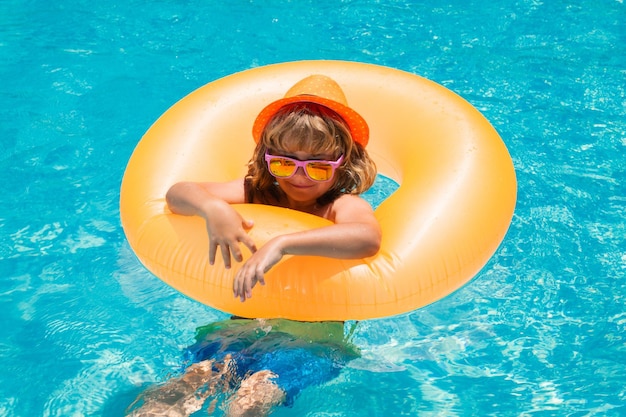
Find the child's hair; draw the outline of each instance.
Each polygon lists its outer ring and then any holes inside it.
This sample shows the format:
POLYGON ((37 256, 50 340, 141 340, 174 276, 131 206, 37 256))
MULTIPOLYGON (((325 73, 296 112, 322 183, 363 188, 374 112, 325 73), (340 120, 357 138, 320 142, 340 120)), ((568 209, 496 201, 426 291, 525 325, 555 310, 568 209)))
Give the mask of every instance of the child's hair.
POLYGON ((370 188, 374 181, 377 173, 375 164, 362 145, 353 141, 348 126, 337 113, 324 106, 315 103, 299 102, 281 108, 268 122, 249 162, 246 180, 249 187, 250 200, 255 199, 267 204, 280 200, 283 192, 276 184, 274 177, 269 173, 265 160, 266 149, 271 153, 297 149, 313 154, 331 154, 336 161, 343 154, 344 160, 341 166, 335 171, 334 184, 325 194, 318 199, 318 204, 323 205, 332 202, 342 194, 360 194, 370 188))

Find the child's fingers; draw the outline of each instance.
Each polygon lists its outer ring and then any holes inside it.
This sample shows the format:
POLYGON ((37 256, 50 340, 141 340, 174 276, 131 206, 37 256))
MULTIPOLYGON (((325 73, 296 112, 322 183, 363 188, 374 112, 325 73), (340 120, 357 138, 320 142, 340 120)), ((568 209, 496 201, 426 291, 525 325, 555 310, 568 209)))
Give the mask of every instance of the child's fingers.
POLYGON ((218 244, 214 242, 211 240, 210 239, 209 246, 209 261, 210 265, 213 265, 215 262, 215 258, 218 244))
POLYGON ((233 294, 235 298, 239 297, 242 293, 242 287, 243 283, 242 278, 242 272, 245 268, 245 264, 237 273, 233 281, 233 294))
POLYGON ((254 277, 244 280, 244 289, 243 287, 245 298, 249 298, 248 299, 252 297, 252 293, 253 281, 254 277))
POLYGON ((244 288, 247 298, 252 298, 252 290, 257 282, 265 286, 264 277, 264 272, 260 265, 258 265, 250 271, 250 278, 245 281, 245 288, 244 288))
POLYGON ((249 235, 245 234, 240 240, 240 242, 244 244, 252 253, 255 253, 257 250, 256 244, 253 240, 249 235))
POLYGON ((251 268, 245 264, 238 272, 233 283, 233 291, 234 297, 238 297, 243 302, 248 299, 252 298, 252 290, 258 280, 256 275, 255 269, 251 268))
MULTIPOLYGON (((257 251, 257 248, 255 243, 248 233, 244 233, 239 240, 241 242, 253 253, 257 251)), ((242 223, 243 228, 247 231, 251 229, 254 225, 254 222, 251 220, 243 220, 242 223)))
POLYGON ((224 262, 224 266, 227 270, 231 267, 231 256, 229 247, 226 245, 222 244, 221 247, 221 251, 224 262))
POLYGON ((237 262, 241 262, 243 260, 243 256, 240 247, 238 243, 233 244, 235 245, 230 246, 230 252, 232 256, 237 262))

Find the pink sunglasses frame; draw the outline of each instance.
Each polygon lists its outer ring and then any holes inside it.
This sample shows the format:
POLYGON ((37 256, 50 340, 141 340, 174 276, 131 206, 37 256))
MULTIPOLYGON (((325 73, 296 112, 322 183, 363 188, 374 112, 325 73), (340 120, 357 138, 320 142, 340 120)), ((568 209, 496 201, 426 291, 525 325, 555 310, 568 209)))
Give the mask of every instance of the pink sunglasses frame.
POLYGON ((342 154, 336 161, 324 160, 319 160, 315 159, 311 160, 299 160, 292 158, 284 156, 276 155, 271 155, 266 149, 265 155, 265 159, 269 173, 276 178, 283 179, 287 179, 293 177, 297 172, 300 167, 307 177, 313 181, 318 182, 327 182, 333 179, 335 174, 336 169, 340 166, 344 159, 344 157, 342 154), (294 163, 296 167, 291 175, 283 177, 274 175, 271 170, 270 163, 273 158, 281 158, 289 161, 294 163), (332 174, 328 180, 319 180, 312 178, 307 171, 306 166, 310 163, 322 163, 327 164, 331 166, 332 174))

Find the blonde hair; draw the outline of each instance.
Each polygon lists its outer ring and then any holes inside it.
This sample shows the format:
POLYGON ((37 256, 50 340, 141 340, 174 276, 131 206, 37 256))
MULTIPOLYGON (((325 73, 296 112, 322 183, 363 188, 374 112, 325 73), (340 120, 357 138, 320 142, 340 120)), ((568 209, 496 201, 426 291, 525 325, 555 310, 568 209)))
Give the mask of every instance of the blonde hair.
POLYGON ((321 205, 328 204, 336 199, 342 194, 361 194, 372 186, 377 172, 375 164, 363 146, 353 141, 348 127, 338 114, 324 106, 313 103, 300 102, 281 108, 267 124, 248 164, 248 171, 246 182, 249 188, 248 193, 250 203, 255 199, 267 204, 281 200, 283 193, 276 184, 274 177, 268 172, 265 160, 265 151, 278 152, 296 148, 312 154, 330 153, 336 161, 343 154, 344 160, 341 166, 335 171, 334 184, 317 202, 321 205))

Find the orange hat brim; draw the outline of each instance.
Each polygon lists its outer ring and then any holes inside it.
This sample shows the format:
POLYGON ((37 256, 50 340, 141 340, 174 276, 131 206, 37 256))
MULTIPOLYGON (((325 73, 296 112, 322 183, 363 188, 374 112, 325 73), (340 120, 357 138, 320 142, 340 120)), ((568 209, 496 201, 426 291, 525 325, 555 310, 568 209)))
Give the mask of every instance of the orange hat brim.
POLYGON ((346 123, 350 131, 353 141, 360 144, 365 147, 369 140, 369 128, 367 123, 363 117, 351 108, 335 101, 312 95, 299 95, 280 99, 271 103, 262 110, 257 117, 253 125, 253 137, 256 143, 259 143, 264 129, 271 118, 284 106, 295 103, 315 103, 326 107, 339 114, 346 123))

